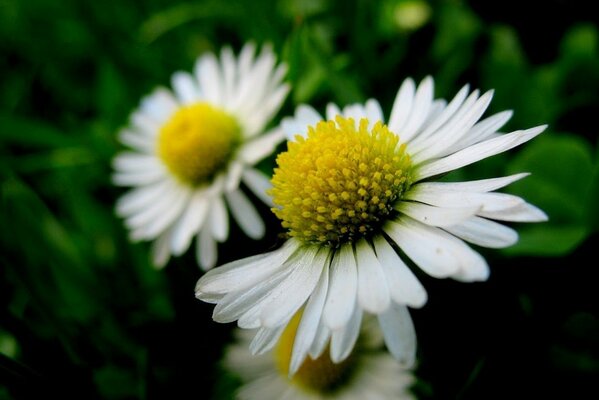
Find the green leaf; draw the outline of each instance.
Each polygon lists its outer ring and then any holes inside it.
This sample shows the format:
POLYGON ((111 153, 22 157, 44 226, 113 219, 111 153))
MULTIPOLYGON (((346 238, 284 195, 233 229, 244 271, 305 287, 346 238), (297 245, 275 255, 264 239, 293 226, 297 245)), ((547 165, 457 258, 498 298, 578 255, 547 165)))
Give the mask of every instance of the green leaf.
POLYGON ((586 238, 590 230, 587 214, 587 207, 592 180, 593 166, 590 145, 579 137, 572 135, 560 135, 544 134, 523 150, 512 162, 507 169, 507 173, 530 172, 530 176, 510 186, 509 191, 521 197, 545 211, 549 217, 549 221, 519 229, 521 238, 516 245, 506 250, 506 254, 557 255, 565 254, 571 251, 586 238))
POLYGON ((597 55, 598 45, 598 37, 596 28, 591 25, 578 25, 567 32, 561 43, 561 55, 566 58, 571 57, 592 57, 597 55))
POLYGON ((75 142, 73 138, 49 124, 45 122, 32 119, 21 118, 16 116, 0 114, 0 138, 2 143, 14 144, 23 146, 46 147, 57 147, 72 146, 75 142))

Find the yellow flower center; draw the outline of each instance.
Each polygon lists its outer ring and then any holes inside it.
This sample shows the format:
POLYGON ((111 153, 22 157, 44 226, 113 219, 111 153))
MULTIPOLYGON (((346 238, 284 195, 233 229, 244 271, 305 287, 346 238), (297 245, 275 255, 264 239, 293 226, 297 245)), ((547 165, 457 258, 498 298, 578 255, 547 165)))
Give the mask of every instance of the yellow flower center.
POLYGON ((379 121, 369 131, 367 119, 361 119, 357 128, 353 119, 337 116, 336 121, 321 121, 314 127, 308 127, 307 139, 296 135, 296 141, 289 142, 288 151, 279 155, 270 193, 276 206, 273 211, 282 222, 282 226, 288 229, 290 235, 305 242, 323 244, 335 247, 344 242, 354 241, 375 231, 393 212, 393 204, 410 185, 411 161, 398 137, 379 121))
MULTIPOLYGON (((354 356, 352 355, 340 363, 336 364, 330 359, 329 352, 329 348, 327 348, 320 357, 314 360, 308 356, 299 369, 291 379, 291 383, 296 385, 301 388, 310 392, 323 393, 329 393, 340 387, 343 383, 347 381, 348 376, 352 373, 354 365, 354 356)), ((285 379, 288 377, 292 348, 302 312, 298 312, 290 322, 283 333, 274 351, 275 362, 278 370, 285 379)))
POLYGON ((186 184, 197 185, 211 178, 219 169, 225 165, 240 139, 240 128, 237 122, 233 117, 219 109, 214 107, 207 103, 198 103, 180 108, 161 128, 158 138, 158 154, 173 175, 186 184))

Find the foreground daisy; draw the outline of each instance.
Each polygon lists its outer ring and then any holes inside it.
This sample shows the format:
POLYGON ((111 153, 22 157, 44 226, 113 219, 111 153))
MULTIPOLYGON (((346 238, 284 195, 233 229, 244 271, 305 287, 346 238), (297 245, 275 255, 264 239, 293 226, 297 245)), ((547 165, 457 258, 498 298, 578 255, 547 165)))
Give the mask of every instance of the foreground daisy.
POLYGON ((242 180, 261 200, 271 204, 264 191, 270 186, 267 178, 251 166, 271 153, 284 136, 279 128, 260 136, 266 125, 282 104, 289 90, 288 84, 281 83, 286 70, 286 65, 277 65, 270 47, 264 47, 259 55, 255 58, 255 45, 246 44, 237 59, 229 48, 223 49, 220 60, 210 53, 197 59, 194 75, 178 71, 172 78, 174 93, 164 88, 159 88, 142 100, 140 108, 132 114, 130 127, 121 132, 119 139, 133 150, 117 155, 114 161, 115 173, 112 180, 118 185, 135 187, 118 201, 116 208, 118 214, 124 218, 132 240, 153 240, 153 262, 158 267, 165 266, 171 255, 180 255, 187 250, 194 236, 198 236, 196 243, 196 253, 199 264, 206 269, 213 267, 217 259, 217 242, 226 241, 229 232, 228 209, 245 234, 254 239, 262 238, 265 229, 261 218, 247 197, 239 187, 242 180))
POLYGON ((224 365, 229 371, 239 376, 243 382, 236 394, 239 399, 251 400, 308 399, 314 400, 321 399, 339 400, 348 399, 391 399, 402 400, 415 399, 408 389, 414 382, 413 374, 399 366, 392 357, 381 349, 382 337, 375 321, 370 319, 363 324, 357 345, 345 361, 340 363, 333 363, 327 352, 320 350, 320 354, 311 353, 310 357, 303 362, 298 371, 292 378, 288 376, 288 365, 299 320, 299 315, 291 321, 272 351, 254 357, 248 350, 251 332, 242 330, 237 331, 238 342, 227 348, 224 365))
POLYGON ((546 214, 517 196, 492 192, 522 178, 527 174, 465 182, 436 182, 435 177, 522 144, 543 132, 545 126, 504 134, 497 132, 511 116, 511 112, 503 112, 479 121, 491 99, 493 93, 468 92, 468 87, 463 88, 449 104, 433 98, 433 80, 427 77, 417 88, 410 78, 400 87, 387 124, 377 101, 371 99, 364 105, 350 105, 342 111, 333 105, 327 107, 327 121, 309 106, 300 106, 293 118, 286 119, 282 124, 289 138, 288 151, 279 155, 272 182, 273 210, 291 238, 278 250, 234 262, 210 272, 200 279, 196 288, 196 297, 217 304, 213 317, 218 322, 237 321, 241 328, 259 328, 253 348, 271 348, 296 311, 305 306, 293 348, 290 370, 296 372, 311 348, 331 338, 331 360, 339 363, 351 352, 364 311, 377 315, 389 350, 399 360, 409 365, 414 358, 415 346, 414 332, 405 306, 420 307, 427 301, 426 292, 405 262, 409 260, 436 279, 449 277, 463 281, 487 280, 489 269, 483 257, 465 242, 485 247, 500 248, 514 244, 518 237, 513 229, 494 221, 534 222, 546 220, 546 214))

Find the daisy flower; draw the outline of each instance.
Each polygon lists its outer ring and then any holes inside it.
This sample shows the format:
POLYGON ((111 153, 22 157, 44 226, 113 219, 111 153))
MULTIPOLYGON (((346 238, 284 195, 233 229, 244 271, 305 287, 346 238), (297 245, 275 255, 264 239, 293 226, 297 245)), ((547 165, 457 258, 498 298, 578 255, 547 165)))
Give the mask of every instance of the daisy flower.
POLYGON ((272 182, 273 210, 290 237, 282 247, 269 253, 236 261, 205 274, 196 285, 196 298, 217 304, 212 318, 219 322, 237 321, 241 328, 259 328, 253 348, 272 346, 294 314, 304 307, 291 358, 291 372, 296 372, 311 348, 330 338, 331 360, 341 363, 351 351, 364 312, 377 315, 389 352, 408 366, 413 361, 416 344, 415 335, 406 306, 422 307, 428 298, 426 292, 407 264, 409 260, 433 278, 455 278, 461 281, 483 281, 489 277, 489 268, 484 258, 467 243, 482 247, 501 248, 514 244, 519 237, 513 229, 496 221, 523 222, 545 221, 547 217, 542 211, 518 197, 494 191, 524 177, 525 173, 510 176, 465 182, 442 182, 435 179, 443 174, 518 146, 541 133, 545 126, 503 134, 497 132, 512 116, 509 110, 479 120, 492 99, 492 91, 481 95, 465 86, 449 103, 433 98, 433 81, 429 76, 417 87, 410 78, 401 85, 386 124, 379 103, 373 100, 339 109, 335 104, 327 107, 325 119, 309 106, 299 106, 294 117, 285 119, 282 125, 289 139, 287 151, 279 155, 272 182))
POLYGON ((242 384, 236 392, 237 399, 252 400, 277 400, 281 399, 310 400, 392 399, 403 400, 412 400, 416 398, 409 392, 409 388, 414 382, 414 378, 410 370, 404 369, 386 352, 382 348, 383 340, 375 320, 369 319, 363 324, 358 342, 346 360, 340 363, 333 363, 327 352, 317 355, 312 354, 303 362, 298 371, 293 377, 289 377, 288 363, 291 356, 293 342, 298 326, 300 316, 293 318, 276 344, 273 350, 257 356, 252 355, 248 349, 248 345, 251 341, 251 330, 236 330, 237 341, 226 350, 223 367, 241 378, 242 384))
POLYGON ((266 125, 278 110, 289 91, 289 86, 282 82, 287 68, 284 64, 276 65, 276 59, 270 47, 265 46, 258 56, 254 44, 245 44, 237 59, 230 48, 223 48, 219 60, 212 53, 198 57, 193 74, 177 71, 172 77, 173 91, 161 87, 142 100, 139 108, 131 116, 130 126, 120 133, 120 141, 132 149, 116 156, 113 163, 115 171, 112 179, 116 185, 134 187, 117 201, 116 213, 125 219, 132 240, 153 240, 153 262, 158 267, 164 266, 172 255, 178 256, 186 251, 196 235, 196 253, 199 265, 205 269, 213 267, 217 260, 217 242, 224 242, 229 236, 228 210, 246 235, 256 240, 264 236, 265 229, 263 221, 246 195, 240 188, 241 180, 258 197, 270 205, 270 199, 264 192, 270 185, 268 178, 251 166, 271 153, 284 136, 280 128, 263 134, 266 125))

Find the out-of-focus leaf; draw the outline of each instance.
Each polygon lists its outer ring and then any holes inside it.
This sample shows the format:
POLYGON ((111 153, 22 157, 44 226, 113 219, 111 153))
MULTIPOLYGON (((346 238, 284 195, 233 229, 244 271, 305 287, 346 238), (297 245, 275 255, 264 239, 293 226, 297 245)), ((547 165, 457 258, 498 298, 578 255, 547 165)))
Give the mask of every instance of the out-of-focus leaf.
POLYGON ((13 144, 23 146, 46 147, 61 147, 72 146, 75 142, 73 138, 45 122, 28 119, 10 115, 0 115, 0 145, 13 144))
POLYGON ((106 399, 142 398, 144 398, 139 396, 140 387, 137 383, 137 379, 133 371, 113 366, 106 366, 95 371, 94 376, 94 380, 101 391, 102 397, 106 399))
POLYGON ((579 58, 580 57, 585 57, 585 58, 597 56, 598 44, 598 36, 596 27, 591 25, 579 25, 570 30, 563 38, 561 44, 561 53, 564 58, 573 57, 579 58))
POLYGON ((507 173, 530 172, 530 176, 510 186, 509 191, 520 196, 545 211, 549 217, 549 221, 520 229, 520 241, 515 245, 505 250, 509 254, 552 255, 565 254, 572 250, 585 239, 589 231, 589 224, 587 216, 587 207, 591 184, 591 175, 593 168, 590 146, 582 139, 573 135, 552 135, 547 133, 538 138, 519 153, 507 169, 507 173))
POLYGON ((97 79, 96 100, 96 105, 100 117, 106 122, 117 124, 129 113, 128 106, 129 103, 127 86, 124 80, 112 64, 106 62, 100 65, 97 79))

